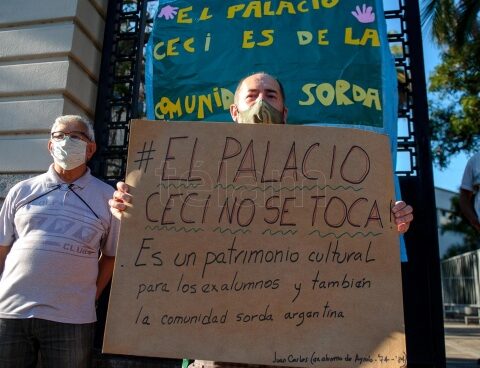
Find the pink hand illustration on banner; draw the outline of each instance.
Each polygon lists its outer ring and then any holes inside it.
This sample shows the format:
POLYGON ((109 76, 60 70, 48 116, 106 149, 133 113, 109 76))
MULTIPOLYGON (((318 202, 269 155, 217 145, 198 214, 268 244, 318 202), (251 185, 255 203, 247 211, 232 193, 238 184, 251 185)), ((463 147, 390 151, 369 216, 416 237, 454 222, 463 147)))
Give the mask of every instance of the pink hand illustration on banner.
POLYGON ((162 18, 163 17, 167 20, 172 19, 174 18, 178 11, 178 7, 173 7, 169 5, 163 7, 159 13, 158 16, 158 18, 162 18))
POLYGON ((375 21, 375 15, 373 11, 371 6, 367 7, 364 3, 361 10, 359 6, 356 6, 356 11, 352 11, 351 14, 361 23, 371 23, 375 21))

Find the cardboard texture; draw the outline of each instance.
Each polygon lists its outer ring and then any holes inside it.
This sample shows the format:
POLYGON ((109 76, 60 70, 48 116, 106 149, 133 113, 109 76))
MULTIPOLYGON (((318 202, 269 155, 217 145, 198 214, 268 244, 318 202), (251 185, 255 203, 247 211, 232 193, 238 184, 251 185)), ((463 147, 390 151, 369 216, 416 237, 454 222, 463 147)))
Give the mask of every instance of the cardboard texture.
POLYGON ((322 127, 188 123, 132 121, 126 182, 132 187, 133 203, 123 217, 110 299, 103 352, 133 355, 198 359, 275 365, 329 367, 403 367, 406 362, 398 236, 390 213, 394 198, 389 141, 386 136, 352 129, 322 127))

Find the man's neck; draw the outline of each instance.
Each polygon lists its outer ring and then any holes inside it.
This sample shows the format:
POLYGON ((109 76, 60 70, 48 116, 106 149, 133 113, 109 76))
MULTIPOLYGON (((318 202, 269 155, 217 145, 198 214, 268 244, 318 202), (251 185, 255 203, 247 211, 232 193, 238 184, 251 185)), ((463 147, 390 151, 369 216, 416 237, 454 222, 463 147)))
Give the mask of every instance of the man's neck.
POLYGON ((58 165, 54 163, 54 167, 55 171, 60 178, 66 183, 71 183, 75 181, 84 175, 87 170, 87 168, 86 164, 84 164, 74 169, 70 170, 66 170, 62 168, 58 165))

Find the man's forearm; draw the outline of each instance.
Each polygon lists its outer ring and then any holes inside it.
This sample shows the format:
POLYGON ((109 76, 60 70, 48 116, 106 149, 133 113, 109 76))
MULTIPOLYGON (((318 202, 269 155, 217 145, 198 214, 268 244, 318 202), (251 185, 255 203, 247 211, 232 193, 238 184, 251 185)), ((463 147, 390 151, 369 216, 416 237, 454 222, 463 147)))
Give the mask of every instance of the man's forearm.
POLYGON ((111 279, 113 272, 114 267, 115 257, 106 256, 102 254, 99 260, 99 270, 97 280, 97 285, 96 299, 97 301, 106 286, 111 279))
POLYGON ((2 275, 4 268, 6 258, 11 248, 11 246, 8 246, 0 245, 0 275, 2 275))
POLYGON ((460 209, 462 213, 469 222, 476 228, 480 231, 480 226, 477 215, 474 208, 472 201, 473 193, 467 190, 461 189, 459 201, 460 209))

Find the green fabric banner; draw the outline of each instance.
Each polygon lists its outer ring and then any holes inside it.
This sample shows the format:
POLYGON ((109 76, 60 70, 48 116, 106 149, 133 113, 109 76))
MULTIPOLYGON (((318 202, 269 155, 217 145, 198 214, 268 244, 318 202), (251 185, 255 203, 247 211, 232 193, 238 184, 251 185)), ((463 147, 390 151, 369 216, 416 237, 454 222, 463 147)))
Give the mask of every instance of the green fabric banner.
POLYGON ((388 127, 396 124, 396 82, 395 71, 387 42, 382 2, 373 0, 355 2, 342 0, 263 1, 217 0, 193 1, 178 0, 160 1, 147 49, 146 85, 148 118, 152 119, 183 120, 231 121, 229 110, 238 81, 253 72, 264 71, 277 77, 284 85, 289 113, 288 124, 330 124, 372 128, 384 133, 391 131, 388 127))

